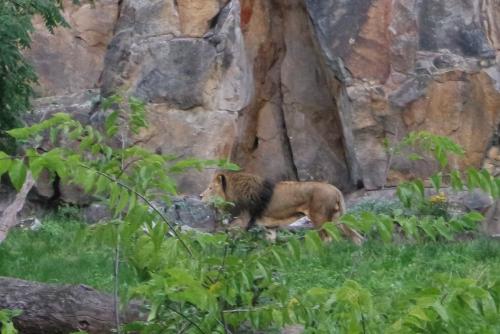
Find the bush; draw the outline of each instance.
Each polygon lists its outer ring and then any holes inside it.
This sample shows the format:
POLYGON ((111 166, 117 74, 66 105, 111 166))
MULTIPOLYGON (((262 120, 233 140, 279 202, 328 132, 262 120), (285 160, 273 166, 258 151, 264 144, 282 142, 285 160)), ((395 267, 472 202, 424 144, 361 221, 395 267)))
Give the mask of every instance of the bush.
POLYGON ((32 67, 22 55, 22 50, 30 47, 32 34, 34 30, 32 23, 33 16, 41 15, 47 28, 52 31, 54 27, 61 25, 67 25, 61 14, 61 0, 28 0, 24 1, 8 0, 1 0, 0 5, 0 150, 8 149, 12 151, 15 141, 5 135, 5 131, 20 125, 20 115, 30 108, 30 101, 33 91, 31 86, 37 82, 37 77, 32 67))
MULTIPOLYGON (((285 273, 295 263, 308 258, 324 257, 325 249, 317 231, 307 231, 302 240, 290 236, 285 243, 271 244, 247 234, 236 236, 222 234, 182 233, 154 205, 153 199, 167 201, 177 191, 171 175, 189 168, 212 166, 220 168, 237 168, 226 161, 193 159, 177 161, 172 157, 153 153, 137 146, 128 146, 125 138, 146 126, 144 104, 136 99, 114 96, 101 104, 108 114, 103 132, 79 123, 66 114, 58 114, 34 126, 8 131, 17 140, 27 140, 40 135, 49 137, 56 147, 46 153, 31 147, 22 158, 3 154, 0 160, 0 173, 7 173, 13 185, 19 190, 29 172, 36 178, 45 169, 52 175, 58 174, 62 182, 75 183, 109 205, 115 215, 109 223, 96 225, 88 235, 91 239, 105 244, 114 251, 115 294, 118 294, 119 270, 123 258, 135 269, 140 283, 125 293, 125 299, 135 297, 148 301, 149 311, 147 320, 127 325, 125 330, 146 333, 176 332, 193 333, 236 333, 247 327, 257 330, 273 330, 287 324, 304 324, 306 333, 371 332, 409 332, 416 327, 425 332, 454 332, 461 315, 497 327, 499 320, 492 317, 500 298, 497 282, 485 282, 474 279, 452 279, 448 285, 439 281, 403 300, 398 319, 390 323, 383 320, 383 310, 375 310, 372 292, 353 279, 347 279, 334 288, 312 287, 306 291, 296 292, 287 285, 285 273), (108 142, 121 142, 118 148, 110 147, 108 142), (56 145, 65 142, 67 146, 56 145)), ((363 211, 356 215, 349 214, 342 217, 342 222, 367 234, 375 235, 387 243, 391 242, 395 228, 400 227, 408 238, 421 241, 442 239, 451 240, 455 232, 474 228, 482 217, 475 212, 456 219, 404 217, 395 209, 393 215, 363 211)), ((323 228, 336 241, 341 239, 338 224, 328 222, 323 228)), ((410 189, 402 188, 403 199, 409 199, 409 191, 417 190, 421 195, 421 183, 414 183, 410 189)), ((60 231, 53 229, 49 233, 60 236, 60 231)))

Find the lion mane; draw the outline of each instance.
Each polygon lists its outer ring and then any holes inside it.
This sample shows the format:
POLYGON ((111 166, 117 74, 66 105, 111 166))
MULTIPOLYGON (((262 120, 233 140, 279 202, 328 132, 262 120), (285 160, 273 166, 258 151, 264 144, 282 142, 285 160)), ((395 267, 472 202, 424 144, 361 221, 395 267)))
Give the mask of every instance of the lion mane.
POLYGON ((272 197, 275 184, 268 180, 252 174, 239 172, 218 172, 215 176, 212 182, 207 189, 201 196, 204 198, 210 198, 216 196, 220 196, 226 201, 233 203, 233 207, 229 211, 234 216, 238 215, 243 212, 247 212, 250 217, 246 228, 249 229, 254 225, 257 219, 261 218, 269 203, 272 197))
MULTIPOLYGON (((201 196, 203 200, 209 200, 217 196, 221 197, 225 200, 233 203, 234 207, 230 211, 231 215, 245 217, 243 224, 248 230, 256 223, 269 228, 273 228, 288 225, 304 215, 308 216, 316 229, 321 230, 322 225, 326 222, 332 221, 336 222, 342 233, 348 237, 357 244, 361 244, 365 240, 361 235, 347 226, 336 221, 345 211, 345 205, 343 195, 339 189, 329 183, 306 181, 308 182, 288 181, 283 181, 275 184, 257 175, 241 172, 218 172, 201 196)), ((327 238, 326 232, 322 231, 322 238, 327 238)))

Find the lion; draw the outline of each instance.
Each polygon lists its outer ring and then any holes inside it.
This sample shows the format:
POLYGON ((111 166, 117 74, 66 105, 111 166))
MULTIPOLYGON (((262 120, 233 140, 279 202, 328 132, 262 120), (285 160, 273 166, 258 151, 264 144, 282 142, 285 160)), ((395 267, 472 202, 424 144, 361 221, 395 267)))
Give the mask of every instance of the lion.
POLYGON ((338 222, 339 217, 346 211, 343 195, 339 189, 328 183, 308 181, 284 181, 274 184, 256 175, 242 172, 218 172, 201 196, 202 200, 206 202, 221 196, 225 201, 232 202, 234 206, 230 212, 234 216, 239 215, 237 221, 248 229, 257 224, 269 228, 276 228, 288 225, 305 215, 310 219, 315 228, 320 231, 323 240, 327 240, 328 236, 321 228, 324 223, 332 221, 337 223, 342 233, 358 245, 362 244, 364 239, 360 234, 347 226, 338 222))

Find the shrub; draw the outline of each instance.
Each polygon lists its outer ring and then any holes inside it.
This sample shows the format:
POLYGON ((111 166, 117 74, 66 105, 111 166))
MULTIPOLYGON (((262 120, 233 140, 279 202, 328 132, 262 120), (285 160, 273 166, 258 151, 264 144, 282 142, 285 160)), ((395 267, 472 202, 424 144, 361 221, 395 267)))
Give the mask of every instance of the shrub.
MULTIPOLYGON (((148 320, 127 325, 124 330, 145 333, 175 332, 194 333, 235 333, 246 327, 258 330, 272 330, 287 324, 299 323, 305 325, 306 333, 371 332, 387 332, 388 326, 381 319, 381 312, 373 308, 373 297, 369 290, 351 279, 332 289, 313 287, 297 294, 288 287, 283 273, 294 263, 308 257, 321 257, 324 253, 324 247, 317 231, 306 232, 302 241, 297 238, 288 238, 286 243, 270 244, 246 234, 238 236, 223 234, 182 233, 154 205, 153 199, 167 201, 177 191, 171 174, 190 168, 215 167, 237 169, 234 165, 222 160, 205 160, 193 159, 177 161, 172 157, 152 153, 138 146, 129 146, 125 140, 129 132, 136 133, 146 126, 144 103, 132 98, 127 101, 117 95, 102 103, 103 109, 114 108, 108 112, 104 132, 81 124, 65 114, 58 114, 34 126, 8 131, 15 139, 28 141, 38 135, 48 136, 56 146, 46 153, 30 147, 22 157, 3 154, 0 160, 0 172, 8 174, 14 186, 19 190, 29 172, 36 178, 43 169, 59 176, 62 182, 73 182, 111 206, 114 216, 108 224, 95 225, 89 236, 114 248, 115 257, 115 294, 118 294, 120 263, 124 257, 135 269, 140 281, 137 286, 125 292, 123 301, 135 297, 148 301, 148 320), (106 144, 117 140, 122 144, 116 149, 106 144), (64 142, 74 146, 57 146, 64 142)), ((496 283, 486 285, 481 282, 466 280, 447 285, 436 285, 405 302, 401 318, 392 325, 395 332, 409 331, 416 326, 430 333, 435 327, 443 333, 453 326, 458 317, 472 310, 476 318, 496 326, 498 322, 491 315, 500 301, 496 283), (469 301, 466 306, 458 301, 464 298, 469 301)), ((395 227, 399 225, 410 239, 424 240, 451 239, 454 232, 472 228, 481 217, 473 213, 454 220, 409 217, 363 212, 358 216, 344 215, 341 221, 356 229, 377 235, 385 242, 391 242, 395 227)), ((341 240, 337 224, 327 223, 324 230, 335 240, 341 240)))
POLYGON ((24 1, 8 0, 1 0, 0 5, 0 149, 7 149, 12 150, 14 142, 10 137, 6 136, 4 131, 20 125, 20 115, 30 108, 30 101, 33 91, 31 85, 37 82, 37 77, 32 67, 22 55, 23 49, 29 48, 31 43, 31 35, 34 30, 32 23, 33 16, 41 15, 47 28, 51 31, 58 25, 68 26, 61 14, 61 0, 28 0, 24 1))

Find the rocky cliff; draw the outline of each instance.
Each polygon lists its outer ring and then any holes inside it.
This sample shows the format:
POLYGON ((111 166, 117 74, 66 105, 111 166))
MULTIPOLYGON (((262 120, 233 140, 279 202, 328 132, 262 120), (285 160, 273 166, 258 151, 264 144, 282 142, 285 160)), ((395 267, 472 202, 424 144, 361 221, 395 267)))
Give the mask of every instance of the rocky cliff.
MULTIPOLYGON (((498 157, 500 109, 500 3, 496 0, 117 0, 97 0, 94 6, 87 2, 75 7, 67 0, 66 15, 72 29, 58 29, 53 36, 41 29, 36 32, 32 49, 27 52, 40 76, 39 98, 35 103, 38 112, 69 111, 84 119, 92 114, 92 100, 118 90, 147 100, 151 127, 138 138, 147 146, 157 151, 204 158, 229 157, 247 170, 275 179, 326 180, 346 189, 361 187, 373 189, 412 175, 425 175, 433 167, 429 163, 395 159, 386 181, 387 158, 383 145, 383 139, 398 140, 409 131, 425 129, 437 134, 450 136, 467 150, 465 160, 454 162, 458 167, 492 165, 498 157)), ((210 175, 206 172, 187 175, 179 180, 182 191, 195 192, 204 187, 210 175)))

